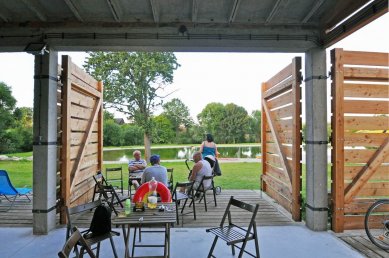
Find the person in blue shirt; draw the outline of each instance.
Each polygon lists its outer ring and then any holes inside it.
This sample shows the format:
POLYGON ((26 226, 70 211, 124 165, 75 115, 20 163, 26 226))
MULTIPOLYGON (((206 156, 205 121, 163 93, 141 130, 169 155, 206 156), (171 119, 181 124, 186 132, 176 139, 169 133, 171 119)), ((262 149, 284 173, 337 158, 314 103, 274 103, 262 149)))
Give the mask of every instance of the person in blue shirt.
POLYGON ((168 180, 167 171, 166 167, 160 165, 160 155, 155 154, 150 157, 150 160, 151 166, 148 167, 147 166, 142 175, 141 184, 142 184, 149 181, 153 178, 157 181, 162 183, 166 186, 168 186, 168 180))
POLYGON ((201 152, 203 159, 207 156, 213 156, 215 160, 215 162, 213 170, 215 174, 220 176, 221 174, 221 172, 219 164, 217 158, 219 154, 218 150, 213 138, 212 134, 208 133, 207 135, 206 133, 206 140, 202 142, 201 146, 199 151, 201 152))
POLYGON ((206 156, 211 155, 216 158, 217 158, 218 154, 217 147, 214 141, 213 136, 209 133, 207 134, 206 135, 206 141, 203 141, 200 147, 200 150, 199 150, 202 154, 203 159, 206 156))

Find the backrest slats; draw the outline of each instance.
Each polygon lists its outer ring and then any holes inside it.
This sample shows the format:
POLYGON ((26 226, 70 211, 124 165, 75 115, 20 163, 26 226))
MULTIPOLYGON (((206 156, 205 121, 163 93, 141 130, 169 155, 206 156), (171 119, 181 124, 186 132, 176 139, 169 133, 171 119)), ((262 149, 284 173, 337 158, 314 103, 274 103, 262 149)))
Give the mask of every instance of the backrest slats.
POLYGON ((246 210, 250 212, 254 212, 255 210, 255 206, 252 205, 235 199, 233 198, 231 198, 230 203, 231 201, 231 205, 235 206, 242 209, 246 210))
POLYGON ((102 203, 101 199, 100 199, 93 202, 88 203, 80 205, 74 207, 68 208, 69 214, 70 215, 79 213, 83 212, 87 210, 90 210, 98 206, 102 203))

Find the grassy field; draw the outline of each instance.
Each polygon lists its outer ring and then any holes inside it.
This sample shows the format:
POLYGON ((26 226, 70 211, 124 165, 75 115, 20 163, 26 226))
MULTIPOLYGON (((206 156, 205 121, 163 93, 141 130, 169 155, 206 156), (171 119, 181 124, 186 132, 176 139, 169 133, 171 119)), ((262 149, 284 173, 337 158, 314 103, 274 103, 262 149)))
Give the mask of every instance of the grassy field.
MULTIPOLYGON (((224 189, 251 189, 260 190, 261 163, 239 162, 233 163, 219 163, 222 171, 222 176, 216 177, 215 180, 215 185, 220 186, 224 189)), ((5 170, 9 173, 11 180, 15 187, 32 187, 32 161, 0 161, 0 169, 5 170)), ((168 162, 162 163, 165 167, 174 169, 174 182, 181 181, 186 181, 189 172, 184 162, 180 161, 181 162, 168 162)), ((104 170, 103 171, 105 176, 105 167, 115 167, 122 166, 124 172, 123 173, 124 178, 127 176, 127 164, 109 164, 103 166, 104 170)), ((303 165, 302 186, 302 191, 303 199, 305 199, 306 194, 305 187, 306 189, 305 176, 305 165, 303 165)), ((328 166, 328 187, 330 187, 330 166, 328 166)), ((128 181, 124 180, 124 188, 127 189, 128 181)), ((190 167, 194 164, 193 163, 189 163, 190 167)))
MULTIPOLYGON (((223 189, 260 189, 259 181, 261 170, 261 163, 249 163, 243 162, 241 163, 221 163, 220 165, 223 175, 215 178, 216 185, 221 185, 223 189)), ((0 169, 7 171, 13 184, 17 187, 32 186, 32 169, 33 164, 32 161, 0 161, 0 169)), ((184 162, 168 162, 161 164, 167 167, 174 169, 174 182, 187 180, 188 172, 189 172, 184 162)), ((105 167, 115 167, 122 166, 124 173, 123 172, 124 177, 127 173, 127 164, 110 164, 108 165, 104 165, 104 175, 105 173, 105 167)), ((125 188, 127 188, 128 181, 125 179, 125 188)), ((193 166, 191 162, 190 166, 193 166)))

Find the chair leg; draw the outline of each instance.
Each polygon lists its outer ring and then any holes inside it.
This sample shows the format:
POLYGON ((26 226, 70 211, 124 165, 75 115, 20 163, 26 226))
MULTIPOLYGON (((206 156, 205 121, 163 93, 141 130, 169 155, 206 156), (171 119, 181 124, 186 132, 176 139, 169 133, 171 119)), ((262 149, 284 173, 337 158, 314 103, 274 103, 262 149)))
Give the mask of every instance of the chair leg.
POLYGON ((176 215, 177 225, 179 225, 179 220, 178 210, 178 206, 177 202, 179 201, 175 201, 176 211, 176 215))
POLYGON ((206 191, 204 191, 203 194, 204 203, 205 207, 205 211, 207 212, 207 204, 206 195, 206 191))
POLYGON ((235 248, 233 243, 231 246, 232 253, 235 257, 235 248))
MULTIPOLYGON (((185 199, 185 201, 181 209, 181 213, 183 213, 185 207, 188 199, 185 199)), ((193 202, 193 199, 192 200, 193 202)))
POLYGON ((257 258, 261 257, 260 256, 259 249, 258 237, 256 227, 254 227, 254 236, 255 246, 256 254, 257 258))
POLYGON ((96 257, 98 258, 100 253, 100 242, 98 242, 97 245, 96 257))
POLYGON ((214 257, 213 254, 214 249, 216 245, 218 238, 218 236, 215 236, 214 240, 208 255, 208 258, 213 257, 214 257))
POLYGON ((247 242, 247 240, 245 240, 242 244, 238 257, 239 258, 241 258, 243 256, 244 250, 246 246, 247 242))
POLYGON ((195 202, 192 198, 193 204, 193 208, 194 216, 194 220, 196 220, 196 211, 195 206, 195 202))
POLYGON ((135 244, 136 236, 137 227, 134 227, 134 234, 133 239, 132 252, 131 257, 134 257, 135 244))
POLYGON ((215 188, 211 189, 213 190, 214 201, 215 203, 215 207, 217 207, 216 194, 216 189, 215 188))
POLYGON ((112 237, 111 235, 110 240, 113 251, 114 257, 117 258, 118 258, 115 246, 114 242, 112 238, 112 237))
POLYGON ((12 210, 12 206, 13 207, 17 197, 17 195, 14 196, 12 200, 12 202, 11 200, 7 198, 8 197, 4 195, 7 200, 11 202, 11 205, 6 211, 7 213, 11 208, 12 210))
POLYGON ((83 258, 84 251, 84 247, 81 247, 80 250, 80 254, 76 253, 76 257, 83 258))

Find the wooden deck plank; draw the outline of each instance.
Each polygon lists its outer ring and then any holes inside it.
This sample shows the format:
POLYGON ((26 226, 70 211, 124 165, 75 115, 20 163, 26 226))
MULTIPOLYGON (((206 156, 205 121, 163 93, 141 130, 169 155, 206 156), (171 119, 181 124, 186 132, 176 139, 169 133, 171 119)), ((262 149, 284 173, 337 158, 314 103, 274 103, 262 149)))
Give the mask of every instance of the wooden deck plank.
MULTIPOLYGON (((259 203, 260 207, 256 220, 258 226, 264 225, 268 226, 273 225, 286 225, 295 224, 292 219, 279 210, 274 203, 261 197, 260 191, 252 190, 222 190, 221 194, 217 196, 217 207, 214 206, 212 193, 207 193, 208 208, 208 212, 205 212, 205 208, 203 202, 200 203, 196 202, 196 210, 197 220, 193 220, 193 214, 184 215, 184 227, 192 228, 201 227, 212 227, 219 224, 229 200, 230 196, 232 196, 243 201, 253 204, 259 203)), ((4 198, 0 198, 0 227, 32 227, 33 214, 32 213, 32 203, 20 201, 19 200, 10 211, 5 212, 9 204, 4 198)), ((233 210, 232 213, 234 217, 234 213, 238 219, 236 224, 248 225, 250 219, 249 215, 244 212, 233 210)), ((79 219, 80 225, 78 226, 88 227, 92 216, 92 212, 79 219)), ((191 208, 186 207, 185 212, 191 211, 191 208)), ((57 221, 58 226, 60 227, 59 222, 57 221)))

